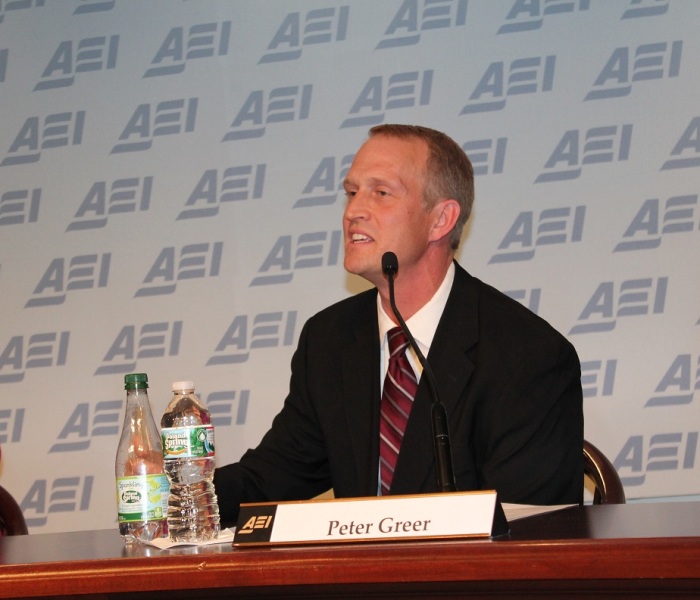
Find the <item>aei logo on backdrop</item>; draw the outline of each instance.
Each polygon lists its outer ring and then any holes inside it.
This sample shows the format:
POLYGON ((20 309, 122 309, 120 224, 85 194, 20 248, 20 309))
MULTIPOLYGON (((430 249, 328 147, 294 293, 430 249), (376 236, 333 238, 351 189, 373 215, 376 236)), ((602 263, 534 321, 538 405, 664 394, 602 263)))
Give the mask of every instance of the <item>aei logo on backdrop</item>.
POLYGON ((211 414, 212 424, 216 427, 226 427, 234 425, 245 425, 247 416, 247 411, 250 400, 250 389, 243 389, 239 391, 231 390, 212 392, 206 395, 205 399, 205 403, 211 414), (233 417, 233 406, 237 402, 237 407, 234 424, 233 417))
POLYGON ((137 360, 177 356, 179 353, 183 324, 181 320, 171 322, 161 322, 145 324, 138 328, 134 325, 126 325, 122 327, 103 359, 104 364, 96 369, 94 375, 107 375, 124 374, 132 372, 136 369, 137 360))
POLYGON ((698 194, 674 196, 667 199, 662 207, 659 198, 646 199, 637 212, 623 235, 623 240, 616 245, 613 252, 632 251, 659 248, 663 236, 668 234, 693 232, 696 228, 696 220, 700 230, 700 221, 695 218, 695 207, 698 203, 698 194))
POLYGON ((280 236, 274 244, 258 271, 259 275, 251 281, 250 286, 285 284, 291 282, 296 269, 314 268, 337 265, 339 257, 343 233, 339 230, 328 232, 324 231, 300 234, 294 239, 291 234, 280 236))
POLYGON ((668 10, 670 4, 670 0, 629 0, 632 7, 627 9, 624 13, 621 18, 625 19, 649 17, 665 14, 668 10))
POLYGON ((250 93, 230 126, 230 131, 223 136, 222 142, 244 139, 258 138, 265 135, 267 124, 305 120, 309 118, 313 85, 307 84, 300 86, 286 86, 272 89, 268 94, 263 90, 255 90, 250 93))
POLYGON ((687 168, 691 168, 700 166, 700 117, 694 117, 683 133, 673 149, 670 155, 677 158, 670 159, 663 164, 661 170, 665 170, 687 168), (684 152, 687 156, 680 157, 684 152))
POLYGON ((31 9, 45 6, 47 0, 5 0, 4 2, 0 2, 0 24, 4 23, 5 14, 18 10, 31 10, 31 9))
POLYGON ((499 28, 497 34, 506 34, 541 29, 545 17, 583 11, 587 11, 590 7, 590 0, 514 0, 512 7, 506 16, 506 23, 499 28))
POLYGON ((700 390, 700 355, 694 358, 691 354, 681 354, 674 359, 654 391, 655 395, 649 398, 645 404, 645 408, 650 407, 687 405, 693 402, 695 392, 700 390))
POLYGON ((0 226, 7 225, 14 225, 37 222, 41 198, 41 188, 29 190, 14 190, 3 193, 0 197, 0 226))
POLYGON ((329 156, 322 158, 319 164, 302 190, 303 196, 296 201, 293 208, 300 208, 313 207, 334 204, 339 194, 343 189, 343 183, 354 157, 354 153, 341 157, 329 156))
POLYGON ((72 86, 78 73, 92 73, 116 68, 119 39, 119 35, 113 35, 109 37, 103 36, 86 38, 76 42, 70 40, 61 42, 41 75, 42 80, 35 85, 34 91, 67 87, 72 86))
POLYGON ((664 310, 668 285, 668 277, 648 278, 627 280, 618 284, 612 281, 602 282, 595 291, 584 308, 578 319, 580 323, 576 325, 569 331, 570 335, 613 331, 616 326, 618 317, 635 316, 643 316, 651 314, 663 314, 664 310))
POLYGON ((496 138, 469 141, 462 144, 462 148, 468 155, 472 164, 475 176, 483 176, 489 174, 502 174, 506 157, 507 137, 496 138))
POLYGON ((116 0, 81 0, 80 5, 75 8, 73 15, 88 14, 92 14, 98 12, 105 12, 110 11, 115 7, 116 0))
POLYGON ((134 297, 149 297, 157 295, 165 295, 175 293, 177 282, 185 280, 210 278, 219 276, 220 271, 223 242, 185 244, 179 250, 173 246, 163 248, 148 272, 143 282, 143 286, 137 290, 134 297))
POLYGON ((187 61, 191 60, 216 56, 224 56, 228 54, 231 35, 231 21, 225 21, 220 23, 216 22, 192 25, 186 31, 184 27, 175 27, 170 30, 151 62, 151 66, 144 74, 144 78, 184 73, 187 61))
POLYGON ((426 70, 422 72, 418 71, 398 73, 386 76, 380 75, 370 77, 349 111, 350 116, 343 121, 340 128, 355 127, 368 127, 382 123, 385 118, 385 111, 429 105, 431 96, 433 76, 433 70, 426 70))
POLYGON ((184 205, 191 208, 186 208, 179 213, 176 220, 182 220, 217 216, 219 208, 223 203, 250 200, 256 200, 262 198, 267 167, 265 163, 256 165, 244 165, 232 167, 221 170, 211 169, 204 172, 184 205))
POLYGON ((293 345, 297 318, 297 310, 262 313, 253 316, 247 315, 239 315, 235 317, 220 340, 215 349, 215 353, 207 361, 206 366, 225 365, 247 362, 252 350, 284 346, 288 347, 293 345))
POLYGON ((465 26, 466 21, 468 0, 404 0, 384 33, 384 39, 377 44, 376 49, 392 48, 418 44, 421 32, 465 26))
POLYGON ((106 227, 109 215, 149 211, 153 182, 153 176, 140 177, 122 178, 110 182, 106 181, 98 181, 93 184, 76 212, 74 219, 67 227, 65 231, 79 231, 106 227))
POLYGON ((194 131, 197 113, 198 98, 189 98, 142 104, 137 107, 118 139, 122 142, 113 146, 110 154, 141 151, 150 149, 153 143, 154 138, 167 135, 178 135, 194 131))
POLYGON ((51 447, 48 453, 55 453, 81 451, 89 448, 92 437, 103 436, 119 436, 122 414, 123 400, 99 401, 93 407, 87 402, 78 403, 66 421, 59 434, 55 443, 51 447))
POLYGON ((51 480, 43 479, 35 480, 19 504, 29 528, 45 526, 51 513, 59 513, 83 511, 89 511, 92 490, 94 481, 94 475, 82 476, 62 477, 51 480))
POLYGON ((610 396, 613 394, 615 378, 617 366, 617 359, 609 359, 605 360, 597 360, 581 361, 581 381, 584 398, 589 398, 605 396, 610 396))
POLYGON ((14 383, 23 381, 26 370, 36 368, 45 368, 65 366, 67 358, 70 332, 64 331, 62 332, 49 332, 25 336, 19 335, 11 337, 0 354, 0 383, 14 383))
POLYGON ((0 163, 0 167, 13 165, 35 163, 41 159, 41 150, 81 145, 86 115, 86 111, 76 111, 51 114, 42 119, 37 116, 27 118, 8 150, 8 155, 0 163))
POLYGON ((517 96, 551 91, 553 87, 556 56, 550 55, 543 57, 520 58, 512 61, 508 64, 502 61, 491 63, 480 80, 469 98, 469 102, 462 108, 460 114, 467 114, 503 110, 506 106, 507 96, 517 96))
POLYGON ((584 101, 622 97, 630 94, 633 83, 641 81, 678 77, 680 70, 683 41, 675 41, 669 44, 664 42, 643 44, 633 50, 628 47, 616 48, 594 83, 594 89, 585 96, 584 101))
POLYGON ((663 471, 694 470, 698 451, 699 431, 660 433, 648 436, 636 435, 630 436, 612 463, 618 472, 624 486, 640 486, 645 482, 647 474, 663 471))
POLYGON ((534 258, 536 247, 580 242, 582 239, 586 207, 583 205, 575 207, 567 207, 544 209, 536 216, 535 211, 523 211, 516 218, 498 247, 499 251, 491 257, 488 264, 494 264, 530 260, 534 258), (516 246, 515 251, 510 248, 516 246))
POLYGON ((347 35, 350 6, 345 6, 311 9, 302 16, 301 12, 288 13, 278 28, 267 48, 268 52, 261 57, 258 64, 295 60, 300 59, 303 46, 317 45, 344 41, 347 35))
POLYGON ((69 291, 82 290, 106 287, 108 283, 111 253, 103 253, 102 255, 94 254, 75 256, 68 261, 62 257, 53 259, 42 277, 33 292, 34 297, 26 302, 25 307, 52 306, 63 304, 69 291))
POLYGON ((17 443, 21 442, 22 432, 25 412, 25 408, 16 408, 12 409, 0 409, 0 445, 5 445, 9 443, 17 443))
POLYGON ((570 130, 565 133, 543 168, 550 170, 542 173, 536 178, 535 183, 540 183, 571 180, 580 177, 583 165, 619 162, 628 160, 630 151, 633 127, 630 123, 619 126, 615 125, 590 128, 584 132, 577 129, 570 130))
MULTIPOLYGON (((0 2, 0 24, 4 23, 5 14, 11 11, 22 10, 30 10, 36 8, 46 6, 46 0, 4 0, 4 2, 0 2)), ((92 13, 113 10, 116 0, 81 0, 80 5, 74 9, 73 15, 87 14, 92 13)))

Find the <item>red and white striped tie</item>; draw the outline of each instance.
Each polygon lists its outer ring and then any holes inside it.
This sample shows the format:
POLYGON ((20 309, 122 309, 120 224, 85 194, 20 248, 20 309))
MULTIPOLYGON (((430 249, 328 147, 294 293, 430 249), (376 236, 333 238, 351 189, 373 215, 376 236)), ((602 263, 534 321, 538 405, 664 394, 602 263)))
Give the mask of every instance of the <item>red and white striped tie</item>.
POLYGON ((385 379, 381 403, 380 430, 380 469, 381 491, 382 495, 388 495, 390 490, 397 461, 408 418, 411 410, 417 389, 417 379, 405 353, 409 343, 402 329, 397 327, 388 331, 388 339, 390 356, 388 370, 385 379))

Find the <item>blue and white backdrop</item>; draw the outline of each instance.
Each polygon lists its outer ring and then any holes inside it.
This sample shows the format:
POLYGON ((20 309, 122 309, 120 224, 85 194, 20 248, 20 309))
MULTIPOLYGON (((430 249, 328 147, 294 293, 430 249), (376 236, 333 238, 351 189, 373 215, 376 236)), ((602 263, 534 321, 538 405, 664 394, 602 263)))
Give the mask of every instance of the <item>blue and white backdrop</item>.
POLYGON ((630 499, 700 494, 700 268, 700 88, 700 3, 688 0, 148 0, 4 0, 0 2, 0 404, 1 483, 19 500, 32 533, 115 527, 114 455, 124 411, 123 374, 148 372, 152 406, 158 419, 169 398, 171 380, 192 378, 215 417, 218 461, 231 462, 258 441, 285 398, 291 357, 302 323, 317 310, 366 287, 342 269, 341 216, 344 204, 340 183, 369 126, 393 121, 423 124, 448 132, 470 155, 477 173, 477 203, 458 258, 466 268, 546 318, 572 341, 581 356, 587 436, 615 462, 630 499))

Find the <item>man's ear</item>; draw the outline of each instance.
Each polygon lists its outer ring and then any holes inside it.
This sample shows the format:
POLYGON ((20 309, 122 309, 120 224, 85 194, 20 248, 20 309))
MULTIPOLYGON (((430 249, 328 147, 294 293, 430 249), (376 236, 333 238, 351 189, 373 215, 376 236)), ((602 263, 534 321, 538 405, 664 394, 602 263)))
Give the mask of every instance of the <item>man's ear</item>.
POLYGON ((460 213, 460 205, 455 199, 446 199, 438 202, 432 212, 437 217, 431 233, 431 241, 436 241, 450 234, 458 220, 460 213))

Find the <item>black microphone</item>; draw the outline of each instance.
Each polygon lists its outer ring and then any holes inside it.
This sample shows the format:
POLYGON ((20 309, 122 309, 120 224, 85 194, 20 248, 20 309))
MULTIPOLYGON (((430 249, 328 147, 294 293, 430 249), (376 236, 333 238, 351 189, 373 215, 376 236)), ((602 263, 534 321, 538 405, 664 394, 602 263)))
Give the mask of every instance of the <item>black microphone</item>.
POLYGON ((439 399, 434 374, 396 306, 394 290, 394 277, 398 271, 398 260, 394 252, 385 252, 382 258, 382 271, 388 277, 390 301, 391 307, 403 331, 406 335, 421 364, 429 386, 432 398, 432 404, 431 415, 438 488, 440 492, 452 492, 457 491, 453 468, 447 413, 445 407, 439 399))

